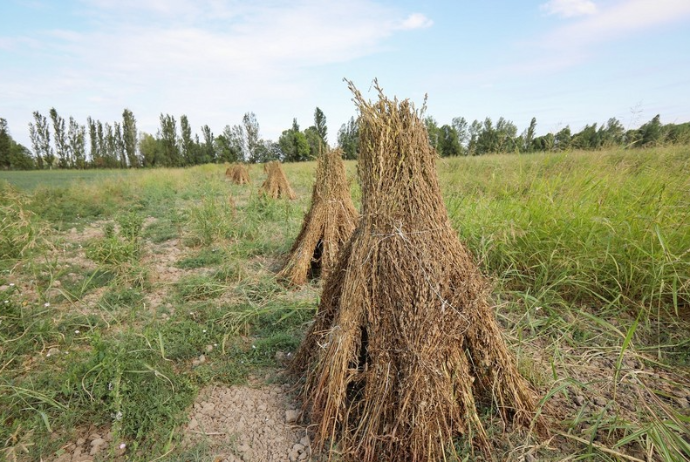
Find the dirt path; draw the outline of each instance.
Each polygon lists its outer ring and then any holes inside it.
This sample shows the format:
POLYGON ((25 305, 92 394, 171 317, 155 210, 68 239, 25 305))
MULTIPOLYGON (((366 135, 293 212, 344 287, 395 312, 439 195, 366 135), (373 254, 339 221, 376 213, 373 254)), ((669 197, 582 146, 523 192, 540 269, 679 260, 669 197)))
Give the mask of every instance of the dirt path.
POLYGON ((265 385, 260 387, 246 386, 212 386, 202 390, 189 415, 189 421, 184 429, 183 445, 188 446, 203 443, 211 450, 213 461, 242 462, 258 461, 273 462, 308 460, 311 454, 310 441, 305 428, 296 424, 299 413, 297 406, 287 395, 287 385, 265 385))

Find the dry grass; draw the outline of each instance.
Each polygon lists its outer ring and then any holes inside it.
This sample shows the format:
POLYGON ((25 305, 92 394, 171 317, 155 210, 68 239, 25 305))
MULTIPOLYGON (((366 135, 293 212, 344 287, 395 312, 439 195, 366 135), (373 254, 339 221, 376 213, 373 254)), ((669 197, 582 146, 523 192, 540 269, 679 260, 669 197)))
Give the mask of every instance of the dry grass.
POLYGON ((279 162, 275 161, 264 165, 264 169, 267 173, 267 177, 260 188, 260 192, 270 197, 275 199, 283 197, 293 200, 297 197, 294 191, 291 187, 283 171, 279 162))
POLYGON ((301 230, 290 252, 290 256, 278 277, 294 285, 301 285, 306 283, 309 277, 319 277, 326 278, 330 270, 336 262, 338 252, 352 234, 357 221, 357 212, 353 204, 342 158, 342 150, 333 150, 321 155, 318 160, 315 183, 313 187, 311 207, 304 219, 301 230))
POLYGON ((517 370, 514 358, 508 352, 487 297, 487 285, 471 256, 451 226, 439 189, 436 171, 436 155, 430 147, 422 116, 409 101, 388 100, 377 85, 380 100, 370 104, 350 83, 360 114, 361 150, 358 167, 362 190, 362 216, 354 234, 339 256, 339 260, 325 283, 318 314, 293 362, 295 370, 306 377, 302 397, 316 431, 316 445, 338 445, 346 460, 441 460, 454 451, 453 438, 462 433, 487 454, 492 446, 478 415, 478 403, 494 406, 503 420, 529 426, 535 413, 535 395, 517 370))
POLYGON ((233 164, 232 166, 226 169, 225 176, 231 181, 235 184, 239 184, 240 185, 245 184, 249 184, 250 182, 249 174, 247 168, 242 164, 233 164))

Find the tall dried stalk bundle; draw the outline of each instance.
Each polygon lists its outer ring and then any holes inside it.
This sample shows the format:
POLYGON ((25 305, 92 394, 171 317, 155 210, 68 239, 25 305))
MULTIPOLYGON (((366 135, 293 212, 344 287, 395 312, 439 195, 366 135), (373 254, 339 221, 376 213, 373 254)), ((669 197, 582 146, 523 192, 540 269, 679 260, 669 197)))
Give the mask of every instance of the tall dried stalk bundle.
POLYGON ((353 204, 342 158, 342 149, 327 151, 319 157, 317 163, 315 183, 313 187, 311 207, 304 219, 300 233, 292 247, 288 261, 278 276, 294 285, 303 285, 310 276, 326 278, 336 259, 339 250, 350 237, 357 223, 357 212, 353 204))
POLYGON ((260 192, 272 198, 277 198, 286 197, 291 200, 296 199, 296 195, 289 183, 280 165, 280 162, 274 161, 266 165, 267 177, 260 188, 260 192))
POLYGON ((226 170, 226 177, 231 180, 234 184, 238 184, 240 185, 245 184, 249 184, 250 180, 248 170, 243 164, 234 164, 226 170))
POLYGON ((367 102, 352 83, 348 83, 360 114, 360 154, 358 167, 362 190, 362 216, 351 238, 340 253, 338 261, 325 282, 318 313, 293 362, 293 370, 305 377, 302 399, 316 429, 316 445, 337 444, 347 460, 370 461, 437 461, 454 451, 452 438, 461 433, 488 454, 491 445, 477 413, 477 403, 493 406, 504 420, 527 426, 533 419, 536 400, 527 382, 521 377, 502 337, 488 300, 487 285, 471 256, 451 227, 440 191, 435 165, 436 155, 429 142, 422 116, 409 101, 387 100, 377 83, 378 102, 367 102))

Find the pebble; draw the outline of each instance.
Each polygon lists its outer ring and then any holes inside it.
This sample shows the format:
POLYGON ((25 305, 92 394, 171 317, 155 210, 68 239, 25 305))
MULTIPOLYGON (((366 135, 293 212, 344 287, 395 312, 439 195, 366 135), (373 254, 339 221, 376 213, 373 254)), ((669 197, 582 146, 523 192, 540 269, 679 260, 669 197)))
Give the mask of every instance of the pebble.
POLYGON ((60 352, 61 351, 57 348, 53 347, 48 350, 46 357, 54 356, 59 354, 60 352))
POLYGON ((574 397, 574 401, 580 406, 584 405, 585 401, 585 398, 581 395, 577 395, 574 397))
POLYGON ((298 419, 300 415, 300 412, 296 410, 286 410, 285 413, 286 422, 289 423, 295 423, 298 419))
POLYGON ((304 445, 298 443, 294 445, 292 449, 297 451, 299 452, 304 451, 305 448, 304 445))

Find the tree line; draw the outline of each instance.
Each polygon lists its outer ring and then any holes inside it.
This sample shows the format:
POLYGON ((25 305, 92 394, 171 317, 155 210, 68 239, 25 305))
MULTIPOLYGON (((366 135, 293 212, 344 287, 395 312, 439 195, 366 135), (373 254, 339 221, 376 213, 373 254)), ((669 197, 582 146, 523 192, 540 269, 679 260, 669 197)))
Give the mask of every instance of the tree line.
MULTIPOLYGON (((595 123, 586 125, 580 132, 572 133, 569 125, 554 133, 548 133, 542 136, 536 136, 537 118, 532 118, 529 127, 519 135, 515 124, 501 117, 495 123, 488 117, 482 122, 475 120, 470 124, 464 117, 453 118, 450 124, 439 125, 433 117, 426 117, 425 122, 431 144, 442 157, 455 156, 474 156, 492 153, 521 153, 575 150, 597 150, 614 147, 636 148, 675 144, 690 144, 690 123, 663 125, 658 114, 649 121, 636 129, 625 129, 619 120, 611 118, 604 124, 599 125, 595 123)), ((346 158, 356 158, 358 151, 358 125, 354 116, 338 131, 338 145, 343 148, 346 158)))
MULTIPOLYGON (((121 121, 103 122, 88 117, 85 125, 80 124, 71 116, 66 120, 52 107, 46 117, 36 110, 29 128, 32 151, 13 140, 5 119, 0 118, 0 169, 55 169, 166 167, 181 167, 209 163, 240 162, 259 163, 275 160, 297 162, 313 159, 328 147, 326 115, 316 106, 312 125, 302 131, 295 118, 290 128, 282 132, 277 142, 261 138, 259 123, 254 112, 246 112, 240 124, 228 125, 216 137, 208 125, 202 125, 200 134, 193 134, 187 115, 180 116, 179 122, 170 114, 160 114, 160 127, 155 135, 137 131, 136 118, 128 108, 123 111, 121 121)), ((482 122, 475 120, 470 124, 464 117, 453 118, 450 124, 440 125, 431 115, 425 119, 430 142, 441 156, 473 156, 491 153, 521 153, 571 150, 569 149, 596 150, 618 146, 633 148, 675 144, 690 144, 690 123, 662 125, 659 114, 637 129, 626 129, 615 117, 602 124, 588 124, 580 132, 572 133, 569 125, 555 133, 536 136, 537 120, 532 118, 529 127, 519 134, 515 124, 501 117, 495 123, 488 117, 482 122)), ((342 148, 346 159, 356 159, 358 155, 359 131, 357 118, 352 117, 337 132, 337 145, 342 148)))

